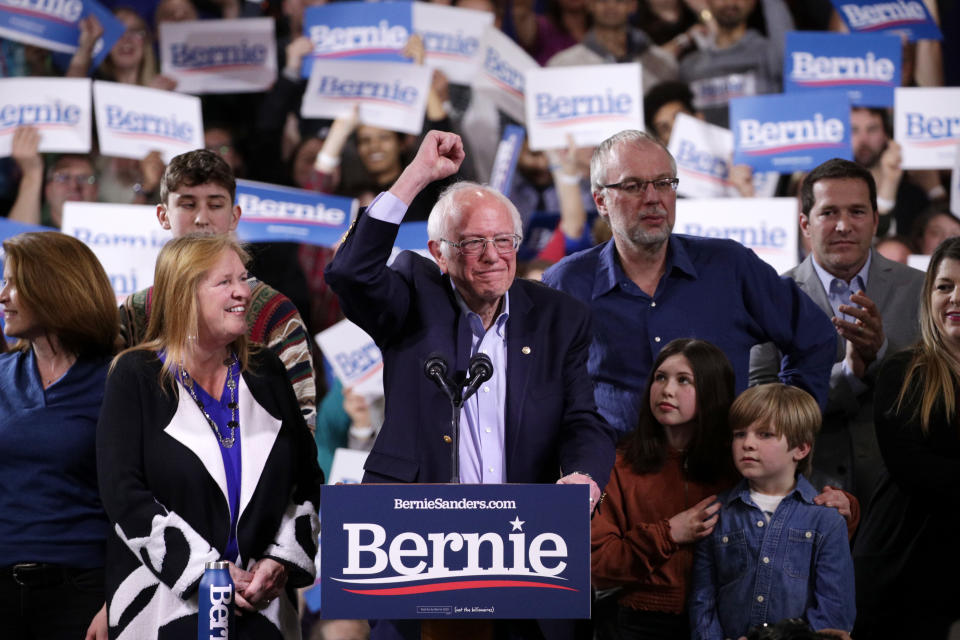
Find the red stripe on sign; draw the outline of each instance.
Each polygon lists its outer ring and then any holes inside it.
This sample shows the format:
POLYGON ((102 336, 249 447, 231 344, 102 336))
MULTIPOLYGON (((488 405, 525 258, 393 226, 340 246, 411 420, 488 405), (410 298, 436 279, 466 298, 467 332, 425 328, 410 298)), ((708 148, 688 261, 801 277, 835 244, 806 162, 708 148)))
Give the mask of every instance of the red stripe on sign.
POLYGON ((405 595, 458 590, 493 588, 512 587, 523 587, 556 589, 578 591, 574 588, 544 583, 523 581, 487 580, 479 580, 475 581, 463 581, 381 589, 365 590, 343 589, 348 592, 363 595, 405 595))

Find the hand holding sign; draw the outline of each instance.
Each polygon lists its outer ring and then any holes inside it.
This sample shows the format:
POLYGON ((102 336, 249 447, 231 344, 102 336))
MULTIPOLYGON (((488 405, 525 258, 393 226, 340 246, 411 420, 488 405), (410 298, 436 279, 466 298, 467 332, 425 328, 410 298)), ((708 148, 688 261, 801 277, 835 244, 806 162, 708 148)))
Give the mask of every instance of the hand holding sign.
POLYGON ((457 172, 465 156, 461 139, 458 135, 448 132, 432 130, 425 137, 413 161, 405 169, 394 185, 390 188, 390 192, 404 202, 410 204, 416 195, 430 183, 451 176, 457 172))

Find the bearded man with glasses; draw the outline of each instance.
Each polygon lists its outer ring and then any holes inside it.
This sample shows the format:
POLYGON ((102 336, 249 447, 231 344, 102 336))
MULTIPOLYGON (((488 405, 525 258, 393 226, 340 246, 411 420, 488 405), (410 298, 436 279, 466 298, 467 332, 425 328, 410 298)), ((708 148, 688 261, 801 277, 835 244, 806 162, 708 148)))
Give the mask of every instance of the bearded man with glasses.
POLYGON ((640 403, 650 369, 661 348, 675 338, 699 338, 721 347, 734 367, 737 393, 747 388, 751 346, 774 341, 784 355, 779 372, 780 381, 806 389, 825 406, 836 341, 830 321, 793 281, 784 280, 752 251, 731 240, 693 237, 671 233, 675 222, 678 179, 675 160, 661 143, 643 131, 625 130, 607 139, 595 150, 591 163, 592 192, 599 214, 609 222, 614 238, 601 245, 566 258, 545 273, 544 282, 591 305, 594 331, 588 364, 599 411, 618 432, 625 433, 636 427, 640 403))
MULTIPOLYGON (((400 223, 410 202, 426 185, 454 174, 465 156, 461 142, 456 134, 430 131, 414 159, 388 191, 381 194, 355 222, 326 271, 326 281, 339 298, 344 314, 371 335, 383 354, 386 418, 365 465, 365 483, 444 483, 451 478, 450 406, 445 394, 424 375, 424 361, 436 354, 446 358, 451 371, 465 371, 472 356, 484 352, 493 362, 494 374, 463 407, 459 442, 460 480, 465 483, 582 483, 590 486, 590 509, 595 506, 612 468, 615 444, 612 431, 596 411, 586 365, 590 336, 588 307, 539 283, 516 278, 516 252, 523 234, 519 213, 509 200, 492 189, 466 181, 447 188, 431 211, 428 222, 429 249, 436 262, 406 250, 387 266, 400 223)), ((510 637, 558 637, 556 627, 571 623, 557 620, 508 622, 510 637)), ((419 637, 419 621, 376 621, 370 637, 419 637)))

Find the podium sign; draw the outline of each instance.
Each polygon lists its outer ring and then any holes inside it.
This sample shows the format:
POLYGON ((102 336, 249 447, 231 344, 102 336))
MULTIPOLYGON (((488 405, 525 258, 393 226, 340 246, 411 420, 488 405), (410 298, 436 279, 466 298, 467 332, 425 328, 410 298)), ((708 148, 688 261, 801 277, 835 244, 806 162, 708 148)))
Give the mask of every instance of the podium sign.
POLYGON ((341 485, 324 487, 321 505, 321 611, 324 618, 424 619, 590 618, 590 529, 587 485, 409 485, 341 485))

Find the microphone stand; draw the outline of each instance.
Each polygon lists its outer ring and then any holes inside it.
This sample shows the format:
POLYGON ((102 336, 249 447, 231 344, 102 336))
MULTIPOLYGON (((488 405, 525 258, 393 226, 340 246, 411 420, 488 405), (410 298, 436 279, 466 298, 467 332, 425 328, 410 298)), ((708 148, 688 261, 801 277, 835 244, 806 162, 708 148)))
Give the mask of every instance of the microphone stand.
POLYGON ((469 366, 470 377, 466 378, 461 371, 452 384, 447 375, 447 362, 441 357, 435 354, 426 360, 424 372, 426 376, 432 380, 444 391, 451 403, 451 484, 460 484, 459 461, 459 447, 461 412, 464 404, 478 389, 480 384, 492 377, 493 369, 489 357, 483 354, 476 354, 471 360, 469 366))

